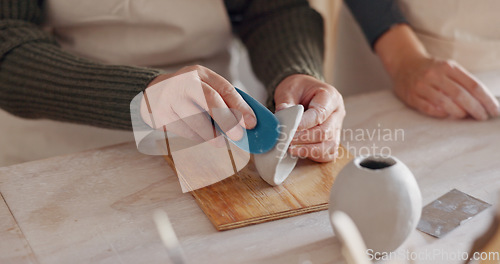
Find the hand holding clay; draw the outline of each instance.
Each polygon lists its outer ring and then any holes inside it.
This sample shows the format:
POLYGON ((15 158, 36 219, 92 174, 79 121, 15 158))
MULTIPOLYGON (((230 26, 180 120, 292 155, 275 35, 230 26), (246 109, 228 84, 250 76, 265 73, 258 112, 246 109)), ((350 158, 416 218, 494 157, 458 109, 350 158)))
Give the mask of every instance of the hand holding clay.
POLYGON ((214 119, 227 136, 234 140, 240 140, 243 135, 243 127, 250 129, 256 126, 256 119, 253 111, 231 84, 222 77, 207 68, 200 66, 188 66, 172 74, 164 74, 157 77, 151 82, 145 91, 143 101, 141 105, 141 115, 147 124, 158 129, 166 126, 167 131, 198 142, 208 141, 213 139, 216 145, 224 144, 223 138, 217 136, 207 113, 214 119))
POLYGON ((422 58, 407 62, 399 68, 393 76, 393 80, 396 94, 408 105, 428 115, 436 117, 449 117, 461 119, 470 116, 478 120, 486 120, 490 117, 500 116, 499 103, 496 99, 483 84, 454 61, 448 61, 430 58, 422 58))
POLYGON ((306 157, 319 162, 327 162, 333 160, 338 154, 337 150, 340 142, 340 135, 342 124, 345 114, 343 99, 339 92, 332 86, 317 79, 311 76, 300 74, 295 74, 289 76, 279 83, 275 91, 274 98, 276 105, 276 112, 294 105, 302 104, 306 110, 299 125, 289 150, 290 154, 301 157, 306 157))

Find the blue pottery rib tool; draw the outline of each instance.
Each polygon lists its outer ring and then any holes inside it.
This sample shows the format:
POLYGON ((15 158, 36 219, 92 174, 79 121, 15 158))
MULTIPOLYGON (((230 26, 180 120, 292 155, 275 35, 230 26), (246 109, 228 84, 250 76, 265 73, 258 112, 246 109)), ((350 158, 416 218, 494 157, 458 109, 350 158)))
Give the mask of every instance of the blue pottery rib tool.
MULTIPOLYGON (((249 153, 258 154, 267 152, 273 148, 277 142, 279 135, 279 127, 278 129, 279 122, 275 115, 263 105, 245 92, 235 87, 236 90, 248 104, 251 107, 255 114, 257 122, 256 126, 252 129, 246 129, 246 134, 242 139, 235 141, 226 136, 227 139, 241 149, 249 153)), ((217 124, 216 126, 218 130, 225 135, 225 134, 217 124)))

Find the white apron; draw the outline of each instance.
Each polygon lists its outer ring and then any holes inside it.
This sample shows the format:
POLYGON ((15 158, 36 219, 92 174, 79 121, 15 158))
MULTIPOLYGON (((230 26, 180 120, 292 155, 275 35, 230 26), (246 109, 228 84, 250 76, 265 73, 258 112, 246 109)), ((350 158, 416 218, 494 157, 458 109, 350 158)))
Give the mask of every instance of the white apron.
MULTIPOLYGON (((56 0, 46 0, 44 9, 46 22, 44 28, 54 34, 63 48, 72 53, 104 63, 154 67, 174 71, 185 65, 201 64, 215 71, 237 85, 242 85, 233 77, 239 73, 233 68, 239 61, 231 57, 239 45, 231 43, 231 35, 229 19, 222 0, 132 0, 102 0, 96 5, 96 1, 56 0)), ((0 166, 18 163, 128 141, 134 141, 132 132, 108 130, 87 126, 64 123, 47 120, 27 120, 15 117, 0 109, 0 136, 0 166)))
MULTIPOLYGON (((500 15, 497 14, 500 9, 500 0, 397 0, 405 16, 413 26, 419 38, 432 55, 442 58, 456 60, 485 84, 495 95, 500 96, 500 53, 500 15)), ((388 89, 392 86, 390 78, 380 61, 370 49, 365 40, 359 27, 349 11, 344 6, 341 11, 339 19, 339 33, 335 63, 334 85, 345 95, 371 91, 384 88, 388 89)))
POLYGON ((500 17, 497 12, 500 8, 500 0, 482 0, 478 1, 470 0, 399 0, 400 6, 405 16, 416 31, 417 35, 429 52, 436 57, 455 60, 484 82, 489 89, 496 95, 500 95, 500 17))

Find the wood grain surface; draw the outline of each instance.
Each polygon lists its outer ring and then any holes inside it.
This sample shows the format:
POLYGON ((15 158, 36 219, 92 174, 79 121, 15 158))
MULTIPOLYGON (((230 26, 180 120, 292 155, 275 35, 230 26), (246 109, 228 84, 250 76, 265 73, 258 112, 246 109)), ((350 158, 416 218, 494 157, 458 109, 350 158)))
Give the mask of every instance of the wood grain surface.
MULTIPOLYGON (((4 200, 0 200, 0 263, 105 263, 146 263, 150 264, 171 263, 151 217, 157 208, 167 212, 189 263, 239 264, 344 263, 339 243, 332 230, 327 211, 321 211, 221 232, 216 230, 191 194, 182 193, 178 178, 163 157, 145 155, 138 152, 135 143, 124 144, 0 168, 0 191, 4 200)), ((472 120, 445 120, 430 118, 406 107, 389 90, 346 98, 346 109, 348 113, 344 122, 344 128, 354 132, 387 129, 391 131, 404 129, 404 137, 391 140, 369 136, 357 137, 343 136, 344 147, 353 155, 367 154, 365 150, 373 145, 390 148, 392 154, 404 162, 414 174, 422 192, 423 204, 427 204, 454 188, 492 204, 497 203, 500 186, 500 165, 498 161, 500 118, 479 122, 472 120)), ((443 238, 437 239, 415 229, 396 254, 405 254, 410 250, 422 255, 437 250, 441 253, 428 260, 420 260, 415 263, 455 264, 464 262, 445 258, 445 254, 454 254, 468 251, 473 241, 485 232, 492 220, 493 206, 471 219, 443 238)))
MULTIPOLYGON (((300 160, 291 174, 281 186, 272 187, 260 178, 252 159, 243 169, 227 179, 211 185, 191 192, 200 207, 214 225, 217 230, 222 231, 275 220, 327 209, 330 189, 339 171, 354 157, 341 145, 343 155, 333 162, 325 163, 318 163, 307 160, 300 160)), ((175 167, 171 157, 166 155, 165 158, 175 172, 175 167)), ((177 175, 182 179, 183 175, 177 175)))
POLYGON ((2 254, 0 257, 0 263, 4 264, 15 263, 38 263, 38 262, 29 244, 16 221, 5 201, 2 194, 0 192, 0 246, 2 254))

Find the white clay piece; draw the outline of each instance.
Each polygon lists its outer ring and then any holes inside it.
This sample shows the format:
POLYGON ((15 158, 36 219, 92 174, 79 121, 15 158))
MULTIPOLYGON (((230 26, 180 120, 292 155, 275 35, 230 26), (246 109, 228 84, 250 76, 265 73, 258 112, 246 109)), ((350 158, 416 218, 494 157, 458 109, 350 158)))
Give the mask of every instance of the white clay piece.
POLYGON ((295 105, 275 113, 275 115, 279 121, 280 125, 280 135, 277 143, 270 151, 260 154, 254 154, 254 161, 256 168, 262 179, 271 185, 274 186, 280 185, 289 175, 297 163, 298 157, 292 157, 287 151, 300 122, 305 108, 301 105, 295 105))
POLYGON ((411 171, 400 161, 394 157, 368 156, 360 156, 344 167, 337 177, 333 185, 330 196, 330 214, 336 211, 343 211, 351 218, 359 230, 368 249, 376 253, 390 252, 397 249, 415 229, 420 218, 422 207, 422 200, 419 187, 411 171))

